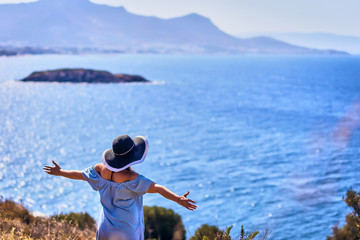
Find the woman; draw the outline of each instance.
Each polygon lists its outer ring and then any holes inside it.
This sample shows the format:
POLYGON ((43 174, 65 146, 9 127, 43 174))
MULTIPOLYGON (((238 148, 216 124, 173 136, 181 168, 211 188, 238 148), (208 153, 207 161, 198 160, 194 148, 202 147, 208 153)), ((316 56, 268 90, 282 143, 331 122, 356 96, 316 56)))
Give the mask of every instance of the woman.
POLYGON ((105 150, 102 156, 102 163, 97 164, 82 171, 71 170, 71 171, 62 170, 56 162, 52 161, 55 166, 44 166, 44 171, 49 174, 79 180, 84 180, 88 182, 95 191, 99 191, 100 199, 103 209, 97 232, 97 239, 102 240, 144 240, 143 194, 148 193, 159 193, 164 197, 177 203, 192 211, 197 208, 194 201, 187 198, 189 191, 181 196, 172 192, 165 187, 155 183, 131 169, 132 165, 143 162, 146 156, 148 149, 148 142, 144 137, 139 136, 132 139, 125 134, 114 139, 112 149, 105 150))

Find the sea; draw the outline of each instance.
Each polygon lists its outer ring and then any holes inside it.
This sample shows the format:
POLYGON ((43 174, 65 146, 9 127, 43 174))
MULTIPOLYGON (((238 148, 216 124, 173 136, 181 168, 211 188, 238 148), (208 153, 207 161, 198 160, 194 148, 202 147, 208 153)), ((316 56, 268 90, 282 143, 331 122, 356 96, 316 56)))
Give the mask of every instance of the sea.
POLYGON ((10 199, 23 204, 36 214, 47 216, 71 212, 87 212, 97 220, 101 210, 98 194, 85 182, 46 175, 41 168, 54 160, 65 170, 81 170, 100 162, 103 151, 111 147, 113 139, 124 133, 132 137, 143 135, 149 140, 149 154, 143 163, 133 166, 137 172, 181 195, 190 190, 189 198, 197 202, 198 209, 192 212, 156 194, 145 194, 144 205, 171 208, 182 217, 188 239, 203 224, 215 225, 222 229, 232 225, 231 236, 237 240, 242 224, 246 232, 270 230, 270 240, 321 240, 332 234, 332 226, 342 226, 351 210, 342 199, 348 189, 360 190, 360 56, 315 56, 297 55, 291 56, 257 55, 232 56, 212 55, 115 54, 111 55, 39 55, 0 57, 0 194, 2 199, 10 199), (145 84, 91 84, 27 83, 18 81, 33 72, 61 68, 85 68, 140 75, 152 81, 145 84))

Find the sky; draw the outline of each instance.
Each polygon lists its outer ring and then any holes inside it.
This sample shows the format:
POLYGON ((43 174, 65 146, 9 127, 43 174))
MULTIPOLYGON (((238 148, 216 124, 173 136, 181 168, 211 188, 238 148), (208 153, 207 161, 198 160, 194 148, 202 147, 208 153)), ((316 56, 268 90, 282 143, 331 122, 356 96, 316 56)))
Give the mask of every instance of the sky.
MULTIPOLYGON (((131 13, 149 16, 156 16, 162 18, 169 18, 181 16, 191 13, 197 13, 208 18, 223 31, 233 35, 239 35, 247 33, 276 32, 300 32, 304 33, 317 32, 325 32, 344 35, 360 36, 360 0, 90 0, 94 3, 125 7, 131 13)), ((0 3, 10 3, 29 2, 35 0, 0 0, 0 3)))

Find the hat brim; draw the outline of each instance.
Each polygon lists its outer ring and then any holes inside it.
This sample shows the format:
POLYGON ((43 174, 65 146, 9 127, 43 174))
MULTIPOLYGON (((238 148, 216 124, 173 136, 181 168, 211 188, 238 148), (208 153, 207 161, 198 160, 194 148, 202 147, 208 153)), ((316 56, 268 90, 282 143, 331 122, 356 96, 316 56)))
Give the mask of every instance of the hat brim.
POLYGON ((148 148, 148 143, 146 138, 142 136, 138 136, 134 138, 133 137, 134 145, 134 146, 131 151, 122 156, 116 155, 114 154, 113 149, 108 149, 104 151, 102 157, 102 161, 106 168, 112 171, 117 172, 121 171, 135 164, 136 164, 140 163, 144 161, 147 154, 148 148))

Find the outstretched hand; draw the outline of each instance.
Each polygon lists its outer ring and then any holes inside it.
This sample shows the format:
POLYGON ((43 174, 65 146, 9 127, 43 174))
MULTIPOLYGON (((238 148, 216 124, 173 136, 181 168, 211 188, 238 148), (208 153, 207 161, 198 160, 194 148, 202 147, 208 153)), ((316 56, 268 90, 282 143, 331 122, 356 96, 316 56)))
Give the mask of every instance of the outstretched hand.
POLYGON ((53 160, 52 159, 52 163, 56 166, 51 166, 45 165, 43 168, 43 169, 45 172, 46 173, 52 175, 59 176, 60 174, 61 167, 53 160))
POLYGON ((188 192, 181 196, 177 202, 184 207, 192 211, 196 209, 198 207, 192 203, 196 203, 196 202, 192 200, 187 198, 188 194, 189 196, 190 191, 188 191, 188 192))

